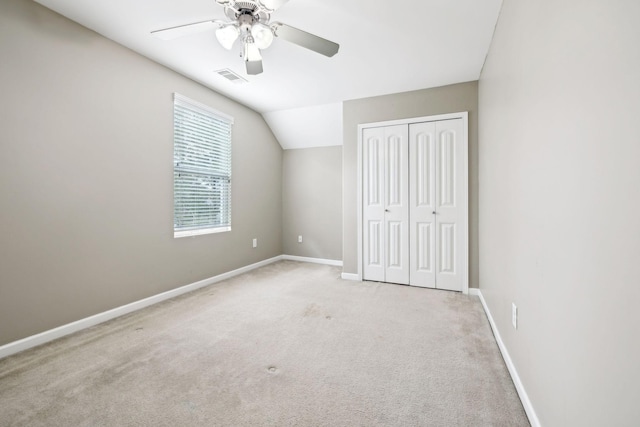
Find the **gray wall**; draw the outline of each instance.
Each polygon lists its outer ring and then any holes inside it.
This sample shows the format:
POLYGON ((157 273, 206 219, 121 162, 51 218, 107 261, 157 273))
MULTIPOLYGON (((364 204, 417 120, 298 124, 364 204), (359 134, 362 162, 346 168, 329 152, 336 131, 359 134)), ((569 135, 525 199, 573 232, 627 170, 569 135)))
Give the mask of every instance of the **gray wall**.
POLYGON ((342 260, 342 146, 285 150, 283 157, 283 249, 285 254, 308 257, 337 260, 342 260), (303 243, 297 243, 297 235, 303 235, 303 243))
POLYGON ((468 82, 454 85, 384 96, 348 101, 343 104, 344 142, 343 151, 343 234, 344 238, 343 249, 344 273, 357 273, 357 143, 358 139, 357 128, 358 124, 466 111, 469 111, 469 215, 470 287, 478 287, 478 207, 478 138, 477 134, 478 112, 478 89, 477 82, 468 82))
POLYGON ((3 95, 0 111, 0 345, 164 291, 282 254, 282 150, 260 115, 122 47, 28 0, 1 0, 0 5, 0 91, 3 95), (172 92, 176 91, 235 117, 233 141, 233 232, 179 239, 172 238, 173 194, 172 160, 173 148, 172 92), (259 248, 252 249, 251 238, 259 238, 259 248))
POLYGON ((640 2, 635 0, 593 1, 564 1, 542 0, 534 2, 505 0, 495 35, 479 84, 480 186, 480 286, 503 339, 543 426, 637 426, 640 421, 640 309, 639 263, 640 259, 640 120, 640 48, 640 2), (519 327, 515 331, 510 324, 511 301, 519 306, 519 327))

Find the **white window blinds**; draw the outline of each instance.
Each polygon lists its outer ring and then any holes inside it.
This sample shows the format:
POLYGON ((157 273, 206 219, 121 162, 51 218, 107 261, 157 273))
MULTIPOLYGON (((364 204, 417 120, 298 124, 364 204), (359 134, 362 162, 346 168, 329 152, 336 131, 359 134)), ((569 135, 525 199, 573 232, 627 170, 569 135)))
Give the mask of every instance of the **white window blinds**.
POLYGON ((233 119, 208 107, 176 93, 174 97, 174 237, 179 237, 231 230, 231 142, 233 119))

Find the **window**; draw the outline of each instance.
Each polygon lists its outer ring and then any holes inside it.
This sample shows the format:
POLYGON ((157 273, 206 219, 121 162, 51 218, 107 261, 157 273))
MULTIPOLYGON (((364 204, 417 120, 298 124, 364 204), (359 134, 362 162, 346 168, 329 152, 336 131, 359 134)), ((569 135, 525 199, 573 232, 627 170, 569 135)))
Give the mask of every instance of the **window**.
POLYGON ((233 118, 176 93, 174 97, 174 237, 183 237, 231 230, 231 141, 233 118))

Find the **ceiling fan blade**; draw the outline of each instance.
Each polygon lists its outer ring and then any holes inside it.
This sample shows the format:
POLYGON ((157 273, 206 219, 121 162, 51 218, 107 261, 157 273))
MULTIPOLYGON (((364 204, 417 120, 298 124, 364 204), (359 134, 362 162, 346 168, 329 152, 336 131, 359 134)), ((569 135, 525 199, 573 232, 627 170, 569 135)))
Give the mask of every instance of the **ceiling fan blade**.
POLYGON ((198 33, 209 30, 218 28, 225 21, 215 20, 208 20, 168 28, 152 31, 151 34, 162 40, 170 40, 192 34, 198 33))
POLYGON ((266 9, 270 11, 274 11, 276 10, 288 2, 290 0, 259 0, 260 5, 262 6, 266 9))
POLYGON ((288 41, 326 56, 331 57, 337 53, 339 49, 339 44, 330 41, 304 31, 279 22, 275 22, 271 26, 274 30, 275 35, 288 41))

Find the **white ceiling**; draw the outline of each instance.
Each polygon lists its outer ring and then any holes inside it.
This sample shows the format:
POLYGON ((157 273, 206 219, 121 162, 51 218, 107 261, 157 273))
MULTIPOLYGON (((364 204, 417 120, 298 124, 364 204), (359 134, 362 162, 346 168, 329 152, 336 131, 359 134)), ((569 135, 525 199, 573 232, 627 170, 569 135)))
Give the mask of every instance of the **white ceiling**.
POLYGON ((478 80, 503 0, 423 0, 404 2, 373 0, 291 0, 271 15, 271 22, 279 21, 341 44, 339 54, 329 58, 276 38, 272 46, 263 51, 264 74, 247 77, 238 45, 231 52, 222 48, 211 31, 166 41, 150 35, 152 30, 211 19, 226 19, 222 7, 212 0, 35 0, 43 5, 127 47, 263 114, 284 149, 342 144, 341 102, 348 100, 478 80), (213 72, 223 68, 229 68, 249 80, 247 84, 234 84, 213 72), (323 124, 327 129, 320 135, 299 131, 317 126, 318 116, 332 118, 323 124))
POLYGON ((276 111, 263 113, 263 117, 275 135, 291 135, 291 138, 278 139, 284 149, 290 149, 341 145, 343 136, 342 119, 342 103, 329 104, 276 111))

